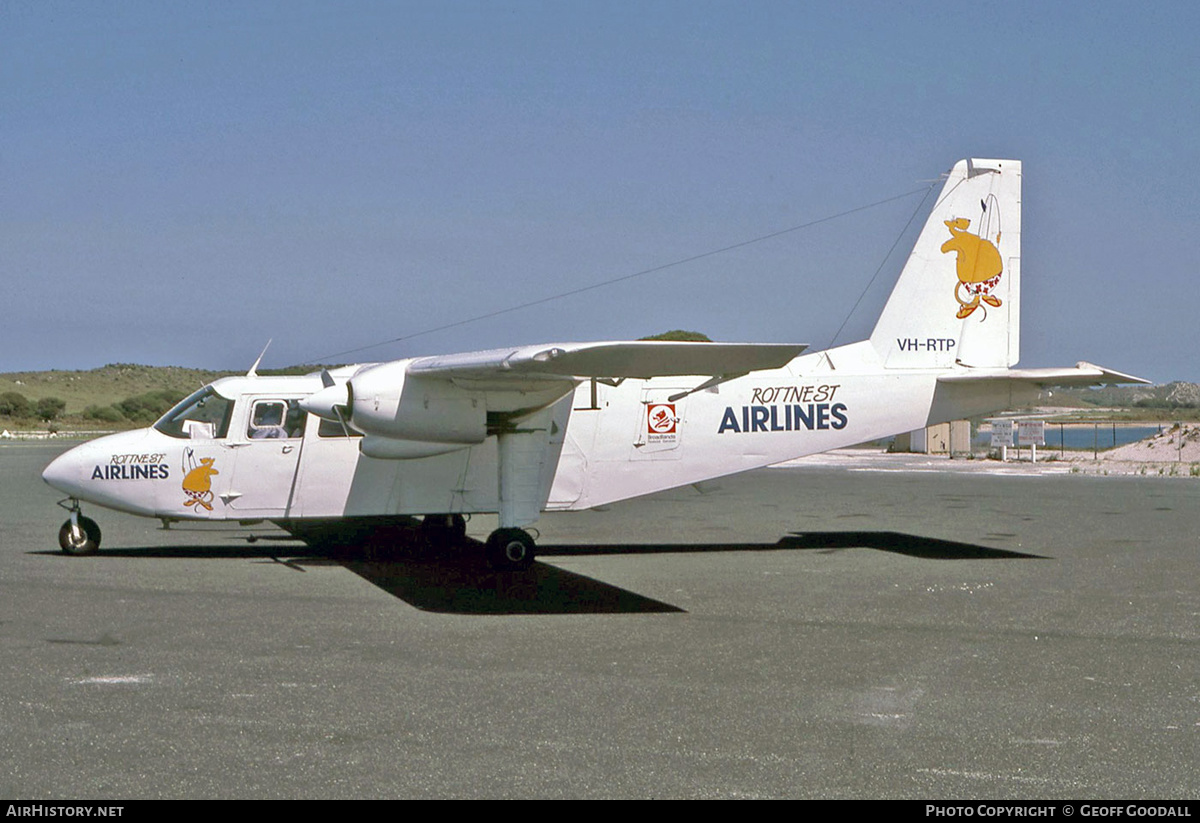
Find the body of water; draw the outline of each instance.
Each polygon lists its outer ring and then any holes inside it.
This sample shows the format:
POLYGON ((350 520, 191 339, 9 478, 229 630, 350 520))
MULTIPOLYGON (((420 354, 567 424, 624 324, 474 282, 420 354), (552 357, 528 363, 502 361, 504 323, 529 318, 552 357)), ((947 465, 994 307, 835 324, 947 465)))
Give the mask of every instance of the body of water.
MULTIPOLYGON (((1045 449, 1065 450, 1106 450, 1129 444, 1157 434, 1166 426, 1152 425, 1132 426, 1114 425, 1110 423, 1088 424, 1059 424, 1048 422, 1045 425, 1045 449)), ((974 438, 975 447, 986 448, 990 446, 990 433, 981 433, 974 438)))

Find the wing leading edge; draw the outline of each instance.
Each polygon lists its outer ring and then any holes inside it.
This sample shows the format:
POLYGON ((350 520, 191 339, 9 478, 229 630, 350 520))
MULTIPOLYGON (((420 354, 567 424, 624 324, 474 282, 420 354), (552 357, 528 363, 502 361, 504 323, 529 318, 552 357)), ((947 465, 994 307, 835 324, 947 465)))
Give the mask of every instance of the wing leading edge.
POLYGON ((408 364, 407 373, 426 377, 490 379, 499 377, 618 378, 648 379, 653 377, 693 375, 714 376, 741 375, 756 371, 781 368, 807 348, 806 344, 766 344, 651 341, 613 341, 609 342, 547 344, 447 355, 416 358, 408 364))
MULTIPOLYGON (((547 406, 570 393, 581 380, 646 379, 663 376, 697 376, 706 378, 693 392, 752 372, 783 367, 807 347, 802 344, 699 343, 664 341, 616 341, 612 342, 548 344, 425 357, 366 365, 341 382, 330 376, 323 379, 327 387, 300 402, 303 409, 329 420, 340 420, 347 411, 354 426, 371 434, 367 417, 394 418, 400 413, 401 394, 420 395, 423 408, 430 409, 430 398, 435 395, 448 404, 453 397, 468 402, 462 391, 489 394, 488 409, 494 412, 526 412, 547 406)), ((416 439, 439 440, 438 425, 449 427, 452 416, 438 410, 416 439)), ((387 431, 394 427, 381 425, 376 433, 386 436, 403 436, 387 431)))

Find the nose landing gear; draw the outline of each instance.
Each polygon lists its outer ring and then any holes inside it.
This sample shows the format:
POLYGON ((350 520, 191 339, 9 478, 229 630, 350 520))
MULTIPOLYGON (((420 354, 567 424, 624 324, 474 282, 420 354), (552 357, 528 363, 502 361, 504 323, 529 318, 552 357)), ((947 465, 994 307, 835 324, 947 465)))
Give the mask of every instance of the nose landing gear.
POLYGON ((60 526, 58 537, 61 550, 68 555, 82 556, 97 553, 101 542, 101 530, 95 521, 81 514, 78 500, 72 498, 67 501, 59 501, 59 505, 69 510, 71 517, 60 526))

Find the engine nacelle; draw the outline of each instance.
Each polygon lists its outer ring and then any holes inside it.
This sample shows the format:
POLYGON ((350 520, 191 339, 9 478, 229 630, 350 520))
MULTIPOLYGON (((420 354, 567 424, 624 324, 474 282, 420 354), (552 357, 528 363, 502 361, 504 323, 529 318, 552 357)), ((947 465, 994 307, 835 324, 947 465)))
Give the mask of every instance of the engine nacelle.
POLYGON ((445 454, 463 449, 470 448, 470 444, 440 443, 425 441, 402 440, 397 438, 366 435, 361 439, 360 450, 365 456, 376 459, 397 460, 415 460, 445 454))
POLYGON ((458 387, 448 380, 408 375, 406 369, 410 361, 406 359, 369 367, 355 374, 348 383, 349 424, 363 433, 383 438, 434 443, 470 445, 483 442, 487 435, 487 409, 483 396, 458 387))

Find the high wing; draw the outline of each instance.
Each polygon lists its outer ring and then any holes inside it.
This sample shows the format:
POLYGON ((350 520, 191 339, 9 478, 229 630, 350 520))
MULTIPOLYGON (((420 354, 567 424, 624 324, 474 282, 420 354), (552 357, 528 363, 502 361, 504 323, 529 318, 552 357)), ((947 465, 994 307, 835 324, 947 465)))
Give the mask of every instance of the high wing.
MULTIPOLYGON (((419 384, 428 390, 422 392, 422 403, 428 409, 431 394, 452 404, 456 389, 493 394, 486 404, 490 412, 525 411, 550 404, 571 392, 577 383, 586 379, 624 380, 669 376, 709 377, 695 389, 705 388, 757 371, 781 368, 806 349, 806 344, 763 344, 654 341, 612 341, 585 343, 555 343, 414 358, 364 366, 344 381, 327 378, 327 387, 301 402, 301 408, 330 420, 349 418, 357 411, 360 420, 378 410, 381 397, 394 417, 399 411, 401 394, 419 384), (365 412, 360 401, 371 397, 372 410, 365 412)), ((428 431, 436 440, 444 439, 428 431)))
MULTIPOLYGON (((364 366, 340 383, 333 375, 324 376, 325 388, 299 403, 302 409, 324 418, 339 421, 365 435, 360 448, 369 458, 414 459, 481 444, 491 435, 497 438, 500 462, 514 477, 522 472, 538 478, 552 423, 549 408, 574 392, 579 383, 590 378, 615 385, 626 379, 647 379, 660 376, 695 376, 699 384, 678 393, 680 397, 761 370, 781 368, 803 351, 805 345, 692 343, 661 341, 618 341, 614 342, 549 344, 408 359, 364 366)), ((502 483, 501 501, 517 500, 522 507, 523 522, 533 522, 543 499, 518 486, 516 481, 502 483)))
POLYGON ((326 373, 325 388, 300 402, 301 408, 326 419, 336 420, 366 435, 362 443, 362 453, 372 457, 402 459, 437 454, 517 430, 516 420, 527 420, 521 430, 530 429, 529 416, 544 411, 573 392, 584 379, 602 380, 614 385, 626 379, 695 375, 699 384, 676 393, 680 397, 762 370, 781 368, 803 351, 805 345, 695 343, 660 341, 618 341, 614 342, 549 344, 408 359, 364 366, 342 381, 326 373))
POLYGON ((645 379, 662 376, 706 375, 719 376, 743 375, 755 371, 780 368, 806 349, 805 344, 769 344, 645 341, 615 341, 607 342, 546 344, 417 358, 409 362, 406 373, 435 377, 488 379, 500 377, 547 376, 565 378, 628 378, 645 379))

